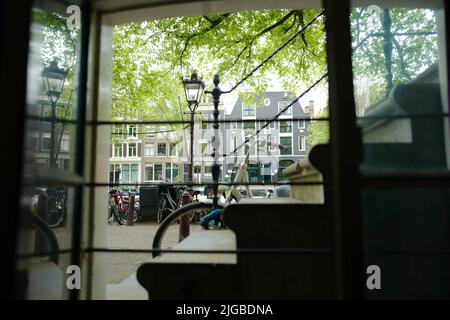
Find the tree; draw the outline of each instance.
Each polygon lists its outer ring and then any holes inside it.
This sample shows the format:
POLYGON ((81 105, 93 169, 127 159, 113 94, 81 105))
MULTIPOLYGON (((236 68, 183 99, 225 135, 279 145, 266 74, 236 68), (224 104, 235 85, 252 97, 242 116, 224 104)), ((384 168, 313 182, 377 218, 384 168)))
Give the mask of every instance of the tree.
POLYGON ((434 11, 426 9, 408 9, 404 8, 382 9, 381 18, 366 8, 354 8, 351 17, 351 25, 353 40, 353 59, 355 86, 358 92, 359 98, 365 97, 369 99, 357 99, 357 105, 360 115, 364 115, 364 109, 379 100, 389 92, 396 84, 405 83, 413 79, 427 68, 437 61, 438 51, 436 32, 436 19, 434 11))
POLYGON ((318 115, 315 120, 311 120, 310 125, 308 129, 308 136, 306 136, 306 140, 308 145, 310 149, 318 144, 324 144, 329 142, 330 135, 329 124, 329 120, 316 120, 318 119, 328 119, 329 115, 328 106, 327 108, 322 109, 318 115))
MULTIPOLYGON (((187 77, 194 69, 211 85, 211 80, 214 73, 219 73, 223 82, 222 86, 234 84, 319 12, 318 10, 261 10, 188 17, 183 17, 117 26, 114 31, 113 44, 113 117, 120 119, 126 118, 153 119, 180 119, 177 97, 183 95, 180 77, 187 77)), ((304 82, 306 86, 318 76, 324 73, 326 68, 325 44, 322 20, 317 20, 305 33, 294 40, 290 45, 280 52, 246 82, 246 88, 255 93, 253 97, 266 88, 271 76, 277 76, 287 91, 297 91, 300 83, 304 82)))

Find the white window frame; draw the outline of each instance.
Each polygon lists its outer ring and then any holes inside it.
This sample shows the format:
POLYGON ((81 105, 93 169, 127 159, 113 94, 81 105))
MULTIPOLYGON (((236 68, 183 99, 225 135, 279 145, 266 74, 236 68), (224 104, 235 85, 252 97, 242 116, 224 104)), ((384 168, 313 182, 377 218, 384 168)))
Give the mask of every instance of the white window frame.
POLYGON ((276 153, 276 152, 278 148, 274 145, 276 142, 276 137, 271 135, 269 135, 269 141, 274 144, 272 144, 270 145, 269 150, 272 153, 276 153))
POLYGON ((165 177, 165 167, 163 162, 154 162, 153 165, 153 176, 154 180, 152 181, 164 181, 165 177), (161 165, 161 180, 156 179, 156 171, 155 169, 156 165, 161 165))
POLYGON ((155 130, 155 126, 151 125, 147 125, 145 128, 146 131, 145 132, 147 138, 155 138, 156 136, 155 130))
MULTIPOLYGON (((293 110, 293 106, 292 106, 282 114, 278 117, 283 118, 292 118, 293 110), (286 113, 286 111, 289 111, 289 113, 286 113)), ((286 105, 290 104, 293 101, 288 101, 282 100, 284 101, 278 101, 278 113, 286 107, 286 105)))
POLYGON ((292 136, 293 132, 293 127, 292 120, 283 120, 279 121, 279 126, 278 130, 280 135, 283 136, 292 136), (289 132, 281 132, 281 122, 283 121, 287 123, 291 123, 290 124, 291 131, 289 132))
POLYGON ((289 154, 283 154, 280 149, 280 156, 289 156, 293 155, 293 137, 291 136, 280 136, 279 138, 279 142, 280 146, 282 144, 281 141, 282 138, 290 138, 291 140, 291 147, 290 145, 291 153, 289 154))
POLYGON ((113 145, 113 157, 123 157, 124 155, 123 144, 121 143, 116 143, 114 144, 113 145), (116 151, 118 150, 116 150, 118 147, 120 147, 121 151, 121 155, 118 155, 116 151))
POLYGON ((248 104, 242 103, 242 111, 241 109, 242 118, 248 118, 246 119, 252 118, 256 118, 256 105, 252 104, 248 104), (246 108, 255 110, 253 115, 245 115, 244 113, 244 109, 246 109, 246 108))
POLYGON ((137 125, 127 125, 127 137, 130 138, 137 138, 138 134, 138 132, 137 125), (130 129, 131 129, 134 128, 134 133, 133 131, 130 135, 130 129))
POLYGON ((144 156, 147 157, 154 157, 155 155, 155 145, 152 141, 151 143, 144 143, 144 156), (147 150, 149 150, 151 151, 150 154, 147 154, 147 150), (153 146, 153 148, 149 147, 152 146, 153 146))
POLYGON ((305 129, 306 127, 306 120, 298 120, 298 129, 305 129))
POLYGON ((153 162, 151 163, 145 163, 144 172, 144 181, 146 182, 150 182, 155 181, 154 168, 154 164, 153 162), (147 168, 150 168, 151 166, 152 178, 153 179, 149 180, 147 178, 147 168))
POLYGON ((64 135, 61 139, 60 151, 61 150, 63 152, 69 152, 70 150, 70 137, 66 135, 64 135), (67 144, 67 147, 63 148, 63 146, 66 146, 67 144))
POLYGON ((307 147, 306 149, 306 137, 302 135, 299 135, 298 138, 298 143, 299 151, 306 151, 307 147), (303 140, 303 144, 302 142, 303 140))
POLYGON ((41 151, 50 151, 52 140, 51 142, 51 138, 50 134, 43 134, 41 137, 41 151), (50 141, 50 147, 48 149, 44 148, 44 138, 49 139, 50 141))
POLYGON ((131 143, 127 144, 127 157, 133 158, 137 157, 138 151, 138 147, 137 143, 131 143), (131 152, 130 152, 133 145, 134 145, 134 155, 131 155, 131 152))
POLYGON ((166 157, 167 157, 167 143, 165 142, 157 142, 156 144, 155 155, 157 157, 161 157, 159 158, 166 157), (163 155, 159 155, 159 146, 160 144, 164 144, 165 146, 165 154, 163 155))
POLYGON ((231 122, 230 123, 230 129, 234 131, 237 130, 237 122, 235 121, 231 122))
POLYGON ((168 143, 168 156, 173 157, 177 157, 178 155, 178 151, 177 144, 173 142, 169 142, 171 143, 168 143), (173 156, 171 153, 171 145, 174 145, 175 150, 175 154, 173 156))

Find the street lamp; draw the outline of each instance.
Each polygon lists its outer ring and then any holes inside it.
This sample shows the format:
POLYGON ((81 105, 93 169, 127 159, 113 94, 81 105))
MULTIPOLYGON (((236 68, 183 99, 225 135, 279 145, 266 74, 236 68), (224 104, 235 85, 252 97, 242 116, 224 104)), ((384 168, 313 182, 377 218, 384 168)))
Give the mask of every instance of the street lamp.
POLYGON ((44 68, 43 73, 43 77, 46 93, 51 104, 51 138, 49 166, 52 168, 56 168, 56 156, 55 143, 56 129, 55 125, 56 113, 56 104, 63 90, 64 84, 68 72, 63 69, 58 67, 57 59, 51 61, 49 66, 44 68))
POLYGON ((192 73, 190 79, 185 79, 182 81, 183 83, 186 99, 190 112, 191 119, 190 124, 190 159, 188 176, 189 182, 193 182, 193 143, 194 123, 194 115, 202 96, 205 86, 205 85, 201 78, 199 79, 196 73, 192 73))
MULTIPOLYGON (((199 79, 196 73, 194 72, 189 79, 182 79, 186 98, 190 112, 190 160, 188 170, 189 170, 188 175, 188 186, 192 186, 193 180, 193 149, 194 119, 194 115, 202 96, 205 86, 205 85, 201 78, 199 79)), ((188 216, 185 216, 180 219, 179 241, 181 241, 187 237, 190 233, 189 219, 188 216)), ((189 198, 188 194, 184 194, 182 200, 184 205, 187 202, 189 198)))
POLYGON ((67 74, 67 71, 58 67, 57 59, 53 59, 48 67, 44 68, 43 73, 45 89, 48 96, 51 101, 56 101, 60 96, 62 92, 67 74))
POLYGON ((191 79, 184 79, 183 82, 186 98, 190 110, 192 108, 191 106, 197 107, 201 100, 202 95, 205 87, 205 85, 201 78, 199 80, 196 73, 193 73, 190 78, 191 79))

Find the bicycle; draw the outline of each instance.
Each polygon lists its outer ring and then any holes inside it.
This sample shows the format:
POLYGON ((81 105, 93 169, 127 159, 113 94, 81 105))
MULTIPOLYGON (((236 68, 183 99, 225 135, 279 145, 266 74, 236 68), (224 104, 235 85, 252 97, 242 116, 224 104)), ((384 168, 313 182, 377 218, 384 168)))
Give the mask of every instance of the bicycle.
MULTIPOLYGON (((108 222, 116 221, 118 225, 124 225, 128 223, 129 202, 124 199, 124 193, 116 189, 112 189, 109 193, 108 209, 109 211, 108 222)), ((135 203, 133 210, 133 223, 137 223, 140 219, 140 212, 135 203)))
POLYGON ((45 215, 45 219, 43 219, 47 224, 50 228, 54 228, 58 226, 63 224, 65 218, 65 214, 66 210, 65 205, 66 191, 62 189, 60 190, 37 189, 33 195, 34 199, 34 206, 37 206, 38 202, 38 198, 40 193, 45 192, 48 194, 47 207, 47 211, 45 215))
POLYGON ((40 249, 41 252, 37 253, 42 253, 43 251, 48 252, 49 260, 53 262, 57 265, 59 262, 59 244, 57 238, 55 234, 52 230, 47 221, 46 221, 38 215, 39 207, 39 198, 32 201, 31 211, 30 209, 31 225, 36 232, 35 240, 40 241, 44 240, 45 247, 43 246, 41 241, 41 247, 44 247, 46 249, 40 249))
MULTIPOLYGON (((204 200, 187 204, 170 213, 161 223, 154 237, 152 245, 153 251, 152 256, 157 257, 161 253, 157 251, 161 249, 162 241, 169 227, 176 221, 182 217, 189 214, 194 214, 198 211, 203 210, 211 211, 213 208, 213 199, 206 199, 204 200)), ((238 187, 239 184, 244 184, 246 197, 253 198, 253 194, 249 186, 249 179, 248 166, 251 148, 249 147, 244 160, 240 165, 235 176, 234 182, 224 201, 218 203, 218 209, 224 209, 229 203, 238 202, 245 196, 238 187)), ((288 150, 285 146, 268 141, 255 139, 254 143, 262 143, 266 144, 270 147, 272 146, 277 147, 281 150, 288 150)), ((250 144, 251 139, 245 143, 250 144)))
POLYGON ((160 184, 158 187, 158 192, 160 200, 159 199, 157 217, 157 222, 160 223, 169 215, 175 210, 181 206, 182 190, 181 188, 177 189, 173 185, 167 184, 160 184))

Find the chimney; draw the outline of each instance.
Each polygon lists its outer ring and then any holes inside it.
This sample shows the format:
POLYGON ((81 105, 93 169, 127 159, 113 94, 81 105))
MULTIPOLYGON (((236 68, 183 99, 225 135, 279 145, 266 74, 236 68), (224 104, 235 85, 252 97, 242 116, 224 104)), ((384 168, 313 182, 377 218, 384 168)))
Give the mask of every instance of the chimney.
POLYGON ((312 117, 314 116, 314 100, 310 100, 309 103, 309 105, 305 108, 305 112, 309 113, 311 118, 312 117))

